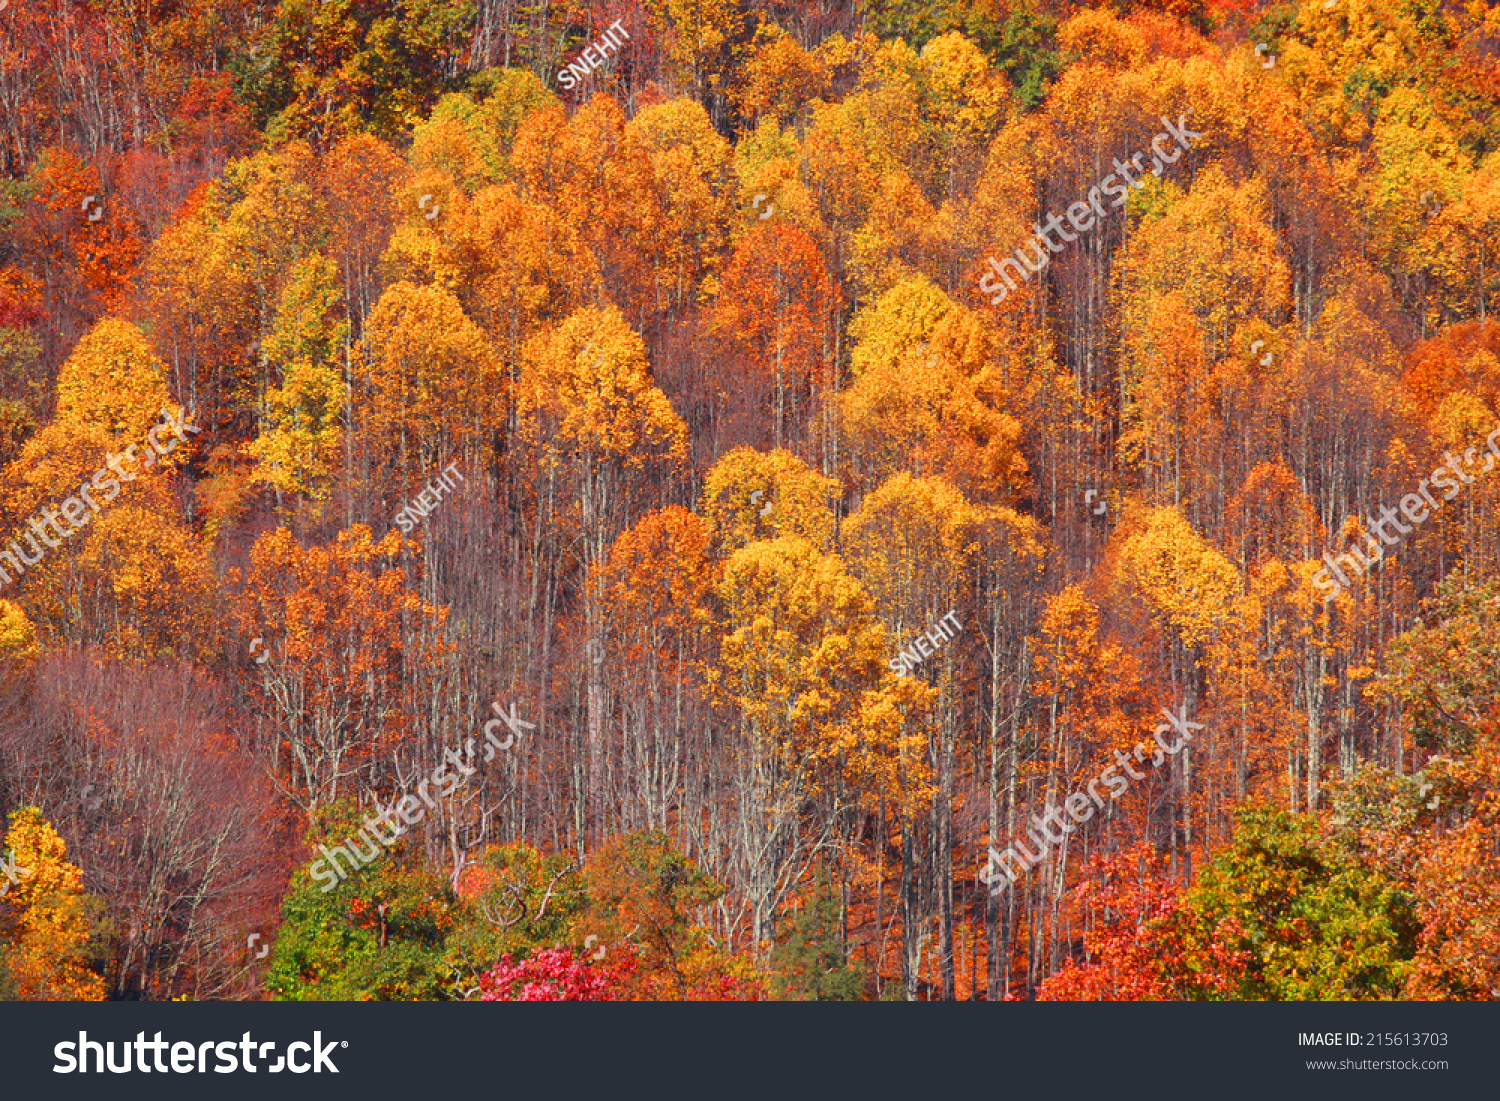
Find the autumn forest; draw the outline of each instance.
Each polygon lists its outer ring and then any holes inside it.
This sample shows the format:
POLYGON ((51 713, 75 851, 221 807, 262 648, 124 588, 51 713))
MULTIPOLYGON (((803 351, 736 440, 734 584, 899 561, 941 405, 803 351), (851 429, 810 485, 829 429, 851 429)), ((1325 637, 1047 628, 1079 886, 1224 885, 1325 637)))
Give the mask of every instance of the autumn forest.
POLYGON ((1490 1000, 1500 998, 1500 6, 1492 0, 72 0, 0 5, 0 1000, 1490 1000))

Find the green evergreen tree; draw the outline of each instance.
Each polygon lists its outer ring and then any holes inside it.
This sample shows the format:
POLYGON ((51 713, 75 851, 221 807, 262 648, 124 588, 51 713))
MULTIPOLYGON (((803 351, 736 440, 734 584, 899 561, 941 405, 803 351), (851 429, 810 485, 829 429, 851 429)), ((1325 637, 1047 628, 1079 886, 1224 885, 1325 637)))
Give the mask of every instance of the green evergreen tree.
POLYGON ((795 918, 790 936, 773 950, 770 964, 776 973, 775 990, 778 997, 784 1000, 848 1001, 867 999, 869 976, 865 969, 848 961, 842 937, 839 899, 831 884, 827 871, 824 867, 818 872, 811 895, 795 918))

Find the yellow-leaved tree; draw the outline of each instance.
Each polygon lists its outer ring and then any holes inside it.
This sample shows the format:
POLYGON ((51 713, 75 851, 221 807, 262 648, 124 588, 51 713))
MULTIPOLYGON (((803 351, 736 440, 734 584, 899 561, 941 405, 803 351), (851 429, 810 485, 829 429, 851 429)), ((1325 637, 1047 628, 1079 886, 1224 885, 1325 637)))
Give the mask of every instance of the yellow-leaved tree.
POLYGON ((260 436, 245 447, 260 463, 254 479, 271 484, 279 492, 303 494, 319 499, 327 496, 341 438, 340 422, 348 392, 341 376, 341 364, 350 326, 338 317, 344 298, 334 261, 316 254, 296 262, 290 270, 271 332, 262 341, 265 364, 280 371, 281 387, 266 385, 260 436))
POLYGON ((140 331, 126 321, 105 317, 80 341, 63 365, 58 376, 56 421, 60 424, 87 425, 103 430, 114 443, 136 443, 144 439, 148 430, 162 421, 162 408, 169 403, 165 365, 155 356, 140 331))
POLYGON ((953 960, 955 908, 950 886, 955 880, 955 832, 953 826, 961 771, 961 680, 963 673, 980 668, 985 651, 974 580, 988 541, 1004 534, 1024 538, 1025 522, 1009 509, 976 506, 944 478, 915 478, 902 471, 869 495, 843 525, 841 534, 850 569, 868 591, 904 657, 895 659, 905 678, 932 685, 936 694, 935 714, 910 730, 920 741, 935 773, 936 794, 930 811, 902 821, 903 949, 902 976, 910 997, 915 995, 925 926, 937 918, 945 996, 953 996, 956 979, 953 960), (934 866, 942 889, 924 897, 914 886, 920 877, 918 864, 934 866))
POLYGON ((104 980, 87 967, 88 946, 94 927, 94 905, 84 892, 82 871, 66 860, 66 844, 35 806, 12 811, 3 846, 8 876, 0 876, 0 914, 0 984, 7 969, 19 1000, 104 1000, 104 980))
MULTIPOLYGON (((667 504, 665 488, 679 475, 688 453, 688 431, 664 393, 653 384, 645 343, 613 306, 607 312, 589 307, 527 342, 516 400, 522 493, 531 498, 537 541, 552 540, 560 556, 575 557, 587 576, 595 576, 606 561, 610 542, 654 505, 667 504)), ((604 694, 597 665, 589 663, 584 672, 588 682, 589 806, 602 805, 604 694)), ((603 645, 603 617, 595 587, 585 586, 583 618, 587 642, 603 645)))
POLYGON ((842 842, 852 846, 849 810, 872 810, 886 799, 896 814, 915 814, 932 796, 925 736, 919 732, 935 693, 912 678, 896 678, 885 669, 889 639, 870 598, 836 556, 824 554, 806 540, 793 537, 751 543, 731 555, 718 587, 725 611, 719 664, 705 671, 711 696, 738 716, 742 751, 736 764, 736 801, 749 864, 742 872, 755 942, 765 947, 773 937, 775 910, 787 900, 819 853, 842 842))
POLYGON ((440 287, 395 283, 382 294, 368 322, 362 342, 354 354, 353 412, 357 473, 392 512, 455 461, 470 469, 481 465, 505 429, 507 390, 498 357, 482 330, 466 315, 457 297, 440 287))
POLYGON ((994 340, 969 310, 954 308, 946 312, 919 344, 901 351, 898 345, 875 354, 881 340, 872 324, 861 347, 873 355, 862 374, 839 397, 839 409, 856 484, 880 483, 902 469, 920 476, 942 475, 972 498, 1010 505, 1029 485, 1028 467, 1021 448, 1023 425, 1007 408, 1013 403, 1001 369, 989 364, 994 340))
POLYGON ((126 443, 139 424, 112 433, 109 419, 65 419, 61 418, 29 439, 18 457, 0 475, 0 543, 15 560, 3 559, 12 582, 7 591, 16 597, 45 640, 104 646, 116 654, 149 655, 200 652, 211 643, 213 617, 209 614, 212 570, 198 537, 182 517, 175 470, 197 444, 194 438, 148 466, 146 457, 154 455, 143 434, 126 443), (62 539, 31 529, 30 520, 48 513, 61 518, 52 526, 62 539), (81 508, 83 487, 91 488, 98 511, 81 508), (63 511, 70 500, 75 502, 64 526, 63 511))
POLYGON ((718 461, 705 477, 702 511, 723 551, 733 551, 759 539, 793 536, 802 538, 825 550, 833 537, 838 484, 835 479, 822 477, 799 458, 785 450, 762 452, 749 448, 736 448, 718 461))
POLYGON ((898 282, 857 315, 850 327, 855 343, 850 355, 851 369, 856 377, 874 368, 898 364, 910 350, 924 346, 931 340, 939 324, 955 306, 952 301, 935 283, 923 276, 914 276, 898 282))
POLYGON ((9 600, 0 599, 0 661, 13 662, 31 662, 37 654, 35 628, 19 605, 9 600))
POLYGON ((1174 863, 1182 846, 1189 855, 1195 840, 1193 808, 1204 801, 1193 794, 1207 782, 1220 783, 1208 770, 1226 758, 1220 743, 1224 735, 1200 701, 1200 685, 1220 683, 1238 653, 1255 645, 1255 628, 1261 616, 1257 599, 1247 593, 1242 571, 1196 532, 1183 514, 1174 507, 1151 508, 1129 522, 1141 525, 1123 539, 1116 575, 1142 595, 1154 625, 1161 630, 1167 645, 1172 699, 1162 705, 1182 709, 1188 720, 1207 724, 1196 741, 1171 758, 1174 828, 1171 835, 1174 863))
POLYGON ((18 603, 0 598, 0 721, 9 721, 12 717, 20 718, 30 706, 30 687, 38 653, 35 627, 18 603))

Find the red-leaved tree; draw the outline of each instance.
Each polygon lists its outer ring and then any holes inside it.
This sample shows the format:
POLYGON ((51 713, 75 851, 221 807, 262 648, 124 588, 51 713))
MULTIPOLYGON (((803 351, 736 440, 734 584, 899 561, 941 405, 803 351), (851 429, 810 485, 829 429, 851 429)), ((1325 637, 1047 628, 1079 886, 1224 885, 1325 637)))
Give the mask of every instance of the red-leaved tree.
POLYGON ((509 954, 504 955, 496 965, 480 979, 482 1001, 615 1001, 614 988, 619 976, 615 967, 593 967, 570 948, 555 947, 538 951, 520 962, 513 962, 509 954))

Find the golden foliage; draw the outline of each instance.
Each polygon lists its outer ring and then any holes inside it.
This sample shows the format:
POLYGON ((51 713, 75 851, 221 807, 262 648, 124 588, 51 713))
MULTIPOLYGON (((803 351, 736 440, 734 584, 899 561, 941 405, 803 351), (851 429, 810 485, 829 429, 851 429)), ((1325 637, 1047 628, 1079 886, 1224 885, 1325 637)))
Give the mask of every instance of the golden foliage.
POLYGON ((5 949, 6 961, 21 1000, 94 1001, 104 1000, 104 981, 87 966, 89 943, 94 930, 93 909, 84 893, 82 871, 66 860, 66 844, 35 806, 13 811, 0 851, 7 851, 20 879, 0 900, 0 945, 5 949))

